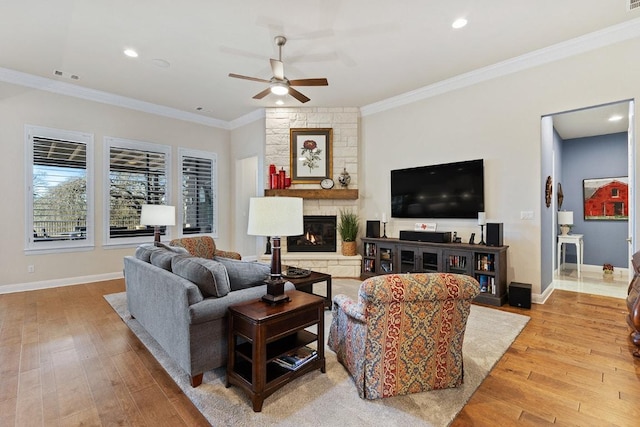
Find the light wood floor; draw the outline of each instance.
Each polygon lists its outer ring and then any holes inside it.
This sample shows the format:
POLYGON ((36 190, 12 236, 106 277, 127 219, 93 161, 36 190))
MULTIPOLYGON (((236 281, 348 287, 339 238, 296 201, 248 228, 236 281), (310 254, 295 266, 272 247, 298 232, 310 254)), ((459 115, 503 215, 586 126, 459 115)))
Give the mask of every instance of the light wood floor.
MULTIPOLYGON (((209 425, 206 421, 101 296, 124 290, 123 280, 105 282, 20 293, 0 295, 0 426, 113 425, 188 426, 209 425)), ((527 314, 532 319, 451 425, 456 426, 558 425, 577 426, 640 426, 640 361, 633 359, 625 321, 626 309, 625 300, 556 290, 545 305, 535 305, 529 310, 503 306, 502 310, 527 314)))

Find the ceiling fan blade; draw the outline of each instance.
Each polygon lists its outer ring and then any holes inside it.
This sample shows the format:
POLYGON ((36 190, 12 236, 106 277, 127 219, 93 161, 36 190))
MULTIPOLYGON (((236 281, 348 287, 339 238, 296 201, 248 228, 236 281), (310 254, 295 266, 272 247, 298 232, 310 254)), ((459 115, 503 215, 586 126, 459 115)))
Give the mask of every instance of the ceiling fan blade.
POLYGON ((270 83, 270 80, 268 80, 252 77, 240 75, 239 74, 229 73, 229 77, 248 80, 253 81, 266 83, 270 83))
POLYGON ((268 88, 253 96, 254 99, 261 99, 263 98, 271 92, 271 90, 272 89, 268 88))
POLYGON ((310 78, 308 79, 289 80, 289 84, 292 86, 328 86, 328 80, 325 78, 310 78))
POLYGON ((307 97, 305 95, 294 89, 290 87, 289 88, 289 94, 295 98, 302 103, 305 103, 311 100, 307 97))
POLYGON ((270 59, 273 75, 276 79, 280 80, 284 80, 284 65, 282 61, 273 59, 270 59))

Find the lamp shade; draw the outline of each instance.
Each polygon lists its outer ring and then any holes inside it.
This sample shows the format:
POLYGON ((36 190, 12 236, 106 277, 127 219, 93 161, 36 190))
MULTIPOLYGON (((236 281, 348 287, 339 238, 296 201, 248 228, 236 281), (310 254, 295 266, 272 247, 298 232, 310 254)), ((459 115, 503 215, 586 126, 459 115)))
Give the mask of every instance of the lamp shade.
POLYGON ((292 197, 258 197, 256 198, 250 198, 249 211, 248 228, 247 232, 249 235, 262 236, 295 236, 303 234, 303 199, 292 197))
POLYGON ((175 206, 159 205, 150 205, 146 204, 142 206, 140 222, 141 225, 156 226, 171 226, 175 225, 175 206))
POLYGON ((561 225, 573 225, 574 222, 573 217, 573 212, 571 211, 559 211, 558 214, 558 224, 561 225))
POLYGON ((478 225, 485 225, 486 223, 486 213, 484 212, 478 212, 478 225))

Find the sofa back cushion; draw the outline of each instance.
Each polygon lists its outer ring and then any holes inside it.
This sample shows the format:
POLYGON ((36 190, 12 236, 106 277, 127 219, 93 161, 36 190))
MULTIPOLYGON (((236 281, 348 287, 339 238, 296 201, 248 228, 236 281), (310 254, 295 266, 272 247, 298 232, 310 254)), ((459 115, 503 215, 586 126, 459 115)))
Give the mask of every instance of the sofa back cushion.
POLYGON ((142 244, 136 248, 135 253, 135 257, 143 261, 150 263, 151 261, 150 257, 153 252, 164 252, 169 251, 174 253, 183 254, 188 254, 188 252, 185 248, 179 247, 172 247, 161 244, 159 246, 155 246, 152 242, 147 244, 142 244))
POLYGON ((176 256, 182 256, 179 253, 168 250, 157 250, 151 252, 150 259, 151 264, 158 267, 162 268, 168 271, 172 271, 171 259, 176 256))
POLYGON ((192 282, 197 285, 204 297, 223 297, 230 292, 229 278, 225 266, 217 261, 184 255, 171 257, 171 268, 173 273, 182 277, 192 282))
POLYGON ((214 260, 224 265, 226 269, 229 279, 231 291, 234 291, 251 287, 258 285, 263 285, 265 280, 268 279, 270 272, 270 266, 262 263, 254 262, 242 261, 229 258, 215 256, 214 260))

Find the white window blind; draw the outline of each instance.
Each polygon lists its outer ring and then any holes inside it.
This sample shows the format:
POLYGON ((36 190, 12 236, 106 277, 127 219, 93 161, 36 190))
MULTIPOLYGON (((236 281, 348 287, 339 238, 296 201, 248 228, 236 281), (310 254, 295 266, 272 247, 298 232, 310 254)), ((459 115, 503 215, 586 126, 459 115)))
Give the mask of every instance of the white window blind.
POLYGON ((216 234, 216 185, 215 181, 216 173, 216 155, 212 153, 190 150, 180 149, 181 197, 180 204, 181 208, 180 217, 182 224, 182 234, 216 234))
POLYGON ((93 209, 92 184, 93 136, 88 134, 31 126, 26 126, 27 152, 27 187, 29 196, 27 202, 27 227, 26 234, 27 250, 62 249, 93 245, 92 213, 93 209))
MULTIPOLYGON (((149 240, 148 236, 153 236, 153 227, 140 226, 141 205, 146 204, 168 204, 169 199, 168 184, 170 148, 165 146, 111 138, 106 138, 106 147, 108 151, 108 181, 109 185, 108 194, 108 230, 106 238, 107 243, 125 243, 149 240)), ((165 234, 166 230, 163 226, 160 231, 165 234)))

